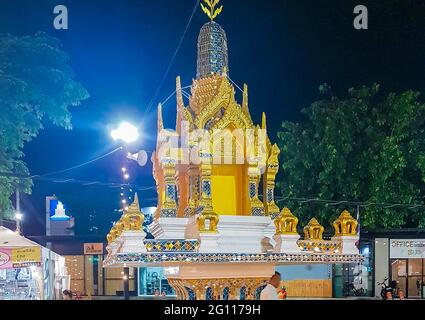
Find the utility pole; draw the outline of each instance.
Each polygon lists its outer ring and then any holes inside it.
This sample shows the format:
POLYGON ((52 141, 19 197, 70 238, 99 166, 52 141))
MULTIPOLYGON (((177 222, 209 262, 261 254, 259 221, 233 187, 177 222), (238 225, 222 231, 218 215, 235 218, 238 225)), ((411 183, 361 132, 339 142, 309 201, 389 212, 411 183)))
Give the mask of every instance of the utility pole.
POLYGON ((356 208, 356 219, 358 223, 358 228, 357 232, 360 238, 360 230, 361 232, 360 225, 360 205, 357 205, 356 208))
POLYGON ((18 187, 16 190, 16 210, 15 214, 16 228, 16 233, 21 234, 21 223, 22 215, 20 211, 20 191, 18 187))

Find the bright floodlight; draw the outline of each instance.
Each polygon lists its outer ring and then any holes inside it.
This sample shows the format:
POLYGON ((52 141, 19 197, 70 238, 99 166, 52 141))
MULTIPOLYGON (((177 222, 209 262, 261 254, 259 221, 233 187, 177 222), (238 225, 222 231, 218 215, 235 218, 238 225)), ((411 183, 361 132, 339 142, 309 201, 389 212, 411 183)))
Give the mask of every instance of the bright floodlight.
POLYGON ((23 215, 22 214, 18 212, 18 213, 15 214, 15 219, 20 221, 21 220, 22 220, 23 215))
POLYGON ((111 135, 114 140, 121 140, 125 142, 125 143, 129 143, 133 142, 137 140, 139 136, 138 128, 127 122, 122 122, 116 130, 111 131, 111 135))

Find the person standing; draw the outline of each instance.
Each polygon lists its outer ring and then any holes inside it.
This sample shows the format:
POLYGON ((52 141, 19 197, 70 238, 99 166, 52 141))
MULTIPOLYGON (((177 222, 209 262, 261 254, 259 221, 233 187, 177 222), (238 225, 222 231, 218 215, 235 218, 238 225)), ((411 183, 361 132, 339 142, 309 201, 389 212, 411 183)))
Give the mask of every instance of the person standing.
POLYGON ((64 290, 63 293, 63 300, 72 300, 73 295, 71 291, 67 290, 64 290))
POLYGON ((275 272, 275 274, 271 277, 266 286, 261 292, 260 296, 260 300, 279 300, 277 290, 280 285, 281 280, 281 276, 279 272, 275 272))

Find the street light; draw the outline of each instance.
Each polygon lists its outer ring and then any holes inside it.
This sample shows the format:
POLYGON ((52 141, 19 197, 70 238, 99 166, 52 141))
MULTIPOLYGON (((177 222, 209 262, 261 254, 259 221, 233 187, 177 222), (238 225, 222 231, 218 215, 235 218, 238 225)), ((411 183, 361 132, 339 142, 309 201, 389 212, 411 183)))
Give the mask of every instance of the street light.
POLYGON ((17 234, 21 234, 21 222, 23 218, 22 212, 21 214, 19 211, 15 213, 16 227, 16 232, 17 234))
POLYGON ((111 131, 111 136, 115 141, 120 140, 124 141, 126 143, 131 143, 136 141, 139 137, 139 135, 138 128, 131 124, 127 122, 122 122, 117 129, 111 131))

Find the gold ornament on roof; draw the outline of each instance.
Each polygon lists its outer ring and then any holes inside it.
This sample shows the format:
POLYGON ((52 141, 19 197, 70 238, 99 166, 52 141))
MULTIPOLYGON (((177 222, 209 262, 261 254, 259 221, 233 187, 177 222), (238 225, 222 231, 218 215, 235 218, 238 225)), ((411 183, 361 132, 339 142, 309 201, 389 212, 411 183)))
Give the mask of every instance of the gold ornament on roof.
POLYGON ((202 3, 200 4, 203 11, 211 20, 212 21, 222 12, 223 6, 222 4, 217 10, 216 7, 220 1, 221 0, 204 0, 204 1, 206 5, 205 5, 202 3))
POLYGON ((122 220, 124 224, 124 231, 141 231, 143 226, 144 219, 144 215, 142 211, 140 209, 138 197, 137 193, 136 192, 134 199, 134 201, 125 212, 122 217, 122 220))
POLYGON ((111 229, 107 236, 107 238, 108 244, 109 244, 115 241, 119 236, 120 235, 116 226, 116 224, 114 224, 114 225, 111 229))
POLYGON ((117 237, 119 237, 122 233, 124 230, 124 223, 122 219, 122 217, 115 225, 117 237))
POLYGON ((304 231, 305 239, 314 240, 323 240, 323 236, 324 228, 317 220, 316 218, 312 218, 307 225, 307 226, 304 227, 304 231))
POLYGON ((277 234, 297 234, 297 230, 298 218, 293 215, 291 211, 287 208, 284 208, 279 216, 275 219, 276 233, 277 234))
POLYGON ((335 231, 335 236, 355 236, 357 231, 356 229, 358 224, 357 220, 352 217, 349 211, 345 210, 344 210, 339 217, 339 218, 334 221, 333 224, 335 231))

